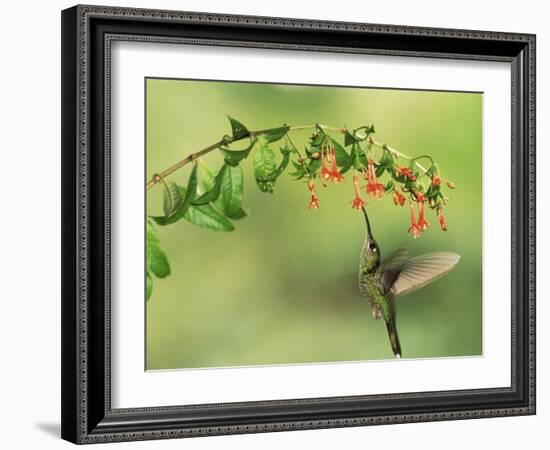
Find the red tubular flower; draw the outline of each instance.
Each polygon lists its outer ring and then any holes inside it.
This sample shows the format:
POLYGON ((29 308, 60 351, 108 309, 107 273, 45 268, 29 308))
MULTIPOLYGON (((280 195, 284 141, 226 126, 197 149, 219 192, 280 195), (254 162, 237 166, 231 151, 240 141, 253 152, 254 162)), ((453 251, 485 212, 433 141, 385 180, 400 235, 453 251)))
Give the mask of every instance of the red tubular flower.
POLYGON ((423 231, 427 229, 429 225, 425 218, 425 214, 424 201, 418 201, 419 217, 418 221, 417 226, 423 231))
POLYGON ((439 175, 438 174, 434 174, 432 178, 432 185, 435 187, 437 187, 441 185, 441 179, 439 175))
POLYGON ((444 209, 440 208, 437 210, 439 221, 439 222, 443 231, 447 231, 447 226, 444 215, 443 214, 443 210, 444 209))
POLYGON ((356 174, 353 178, 354 189, 355 193, 355 197, 352 203, 352 208, 359 210, 357 211, 361 210, 362 206, 367 204, 366 203, 362 198, 360 193, 360 189, 357 175, 356 174))
POLYGON ((372 197, 380 199, 384 195, 385 189, 383 185, 378 181, 375 172, 374 166, 374 162, 371 158, 368 161, 367 175, 366 173, 367 179, 366 192, 368 196, 372 196, 372 197))
POLYGON ((397 190, 394 190, 393 195, 393 199, 394 205, 398 205, 403 206, 405 202, 405 197, 402 193, 397 190))
POLYGON ((308 206, 308 209, 319 209, 319 203, 317 195, 316 197, 315 183, 311 180, 308 184, 308 188, 312 194, 311 199, 308 206))
POLYGON ((334 147, 331 147, 329 151, 332 167, 332 171, 331 169, 330 176, 331 180, 335 183, 339 183, 340 181, 344 180, 344 178, 340 172, 336 162, 335 152, 334 151, 334 147))
POLYGON ((406 167, 401 166, 397 166, 396 170, 398 173, 399 174, 406 176, 411 182, 416 180, 416 178, 413 173, 411 169, 406 167))
POLYGON ((318 198, 315 194, 312 194, 308 207, 308 209, 319 209, 319 205, 318 198))
POLYGON ((325 181, 331 178, 332 174, 328 167, 327 168, 324 152, 325 154, 324 149, 321 149, 321 172, 320 176, 321 180, 326 180, 322 182, 325 187, 326 187, 326 185, 325 181))
POLYGON ((408 230, 412 235, 414 239, 418 238, 420 235, 422 230, 421 229, 417 223, 416 220, 413 207, 412 202, 409 201, 410 217, 411 221, 411 225, 409 226, 408 230))

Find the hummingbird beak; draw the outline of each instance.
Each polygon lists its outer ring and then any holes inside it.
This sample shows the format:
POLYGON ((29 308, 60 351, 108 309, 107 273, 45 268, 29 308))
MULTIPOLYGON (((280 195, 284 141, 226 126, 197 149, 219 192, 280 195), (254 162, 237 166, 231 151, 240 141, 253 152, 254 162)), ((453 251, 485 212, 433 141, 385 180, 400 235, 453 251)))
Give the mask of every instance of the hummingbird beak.
POLYGON ((364 205, 362 205, 362 210, 366 221, 368 236, 369 240, 374 240, 372 233, 372 229, 371 228, 370 223, 366 209, 364 205))

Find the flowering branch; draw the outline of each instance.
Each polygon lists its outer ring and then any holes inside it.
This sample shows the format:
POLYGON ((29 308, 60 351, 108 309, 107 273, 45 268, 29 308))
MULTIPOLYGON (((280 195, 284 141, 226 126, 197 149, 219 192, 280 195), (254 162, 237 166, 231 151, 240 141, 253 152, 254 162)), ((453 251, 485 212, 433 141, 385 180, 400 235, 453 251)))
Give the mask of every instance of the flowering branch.
MULTIPOLYGON (((442 208, 447 205, 448 199, 442 192, 442 180, 439 167, 430 155, 411 157, 375 140, 373 136, 375 130, 373 125, 365 125, 351 131, 346 128, 336 128, 319 124, 290 126, 285 124, 278 127, 253 131, 249 131, 241 122, 229 117, 232 134, 223 136, 220 140, 186 157, 160 173, 154 175, 146 184, 147 190, 158 184, 164 187, 164 216, 149 216, 147 227, 147 291, 148 299, 152 291, 152 273, 161 279, 170 274, 170 268, 165 254, 160 245, 154 225, 167 226, 182 219, 204 228, 217 231, 233 231, 233 222, 248 216, 242 207, 243 187, 243 175, 240 163, 254 150, 253 166, 256 183, 262 192, 272 193, 277 180, 291 163, 295 170, 289 174, 296 179, 305 181, 310 194, 308 209, 319 209, 320 202, 316 183, 320 182, 324 187, 344 181, 344 174, 350 170, 354 171, 353 180, 354 198, 351 203, 352 208, 360 211, 366 205, 369 197, 380 200, 387 194, 391 194, 394 205, 403 207, 408 200, 410 223, 408 230, 415 240, 430 226, 425 214, 427 208, 435 211, 442 230, 448 230, 442 208), (300 152, 288 133, 295 131, 313 129, 304 153, 300 152), (193 165, 185 188, 166 178, 189 163, 193 165), (217 172, 211 171, 201 157, 217 149, 224 159, 217 172), (232 149, 233 144, 248 140, 248 145, 242 149, 232 149), (279 141, 284 143, 279 148, 279 157, 272 148, 272 144, 279 141), (336 133, 344 137, 343 144, 334 139, 330 133, 336 133), (417 160, 429 160, 429 167, 420 164, 417 160), (360 178, 366 180, 366 186, 360 186, 360 178), (365 187, 365 197, 361 194, 365 187)), ((452 181, 444 180, 448 188, 455 189, 452 181)))
POLYGON ((150 181, 147 182, 146 187, 147 190, 151 188, 158 183, 164 178, 170 175, 187 164, 217 149, 251 137, 256 137, 264 135, 269 135, 282 129, 283 128, 287 128, 287 132, 292 131, 308 129, 313 129, 321 127, 326 130, 343 133, 345 129, 339 129, 317 124, 313 125, 286 126, 247 132, 249 133, 238 137, 232 137, 225 135, 217 142, 203 149, 189 155, 162 172, 153 176, 150 181))

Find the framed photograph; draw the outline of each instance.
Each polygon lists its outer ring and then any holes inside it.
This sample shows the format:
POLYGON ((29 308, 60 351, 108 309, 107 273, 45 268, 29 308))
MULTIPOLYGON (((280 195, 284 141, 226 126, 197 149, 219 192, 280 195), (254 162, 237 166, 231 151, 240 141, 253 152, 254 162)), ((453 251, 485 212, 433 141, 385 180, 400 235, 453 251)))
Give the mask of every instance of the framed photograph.
POLYGON ((89 6, 76 6, 62 12, 62 260, 62 437, 76 444, 535 414, 535 35, 89 6))

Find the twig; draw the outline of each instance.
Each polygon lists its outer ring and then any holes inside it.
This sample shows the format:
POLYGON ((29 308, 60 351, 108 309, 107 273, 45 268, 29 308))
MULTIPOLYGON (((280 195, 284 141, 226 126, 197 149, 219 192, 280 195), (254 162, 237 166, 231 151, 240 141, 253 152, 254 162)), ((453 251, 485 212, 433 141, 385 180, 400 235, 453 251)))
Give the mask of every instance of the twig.
MULTIPOLYGON (((153 176, 146 184, 147 191, 168 176, 187 164, 208 153, 225 145, 227 145, 252 137, 259 136, 273 132, 282 127, 276 127, 267 129, 253 131, 249 131, 246 135, 238 138, 233 138, 227 135, 217 142, 194 153, 190 154, 186 157, 168 168, 162 172, 153 176)), ((317 129, 331 131, 341 133, 345 133, 347 129, 326 126, 321 124, 315 124, 313 125, 306 125, 290 126, 287 131, 294 131, 310 129, 317 129)), ((415 159, 375 140, 369 136, 368 142, 380 148, 385 148, 394 154, 405 159, 412 160, 415 159)), ((415 163, 420 169, 426 173, 428 171, 421 164, 415 161, 415 163)))

